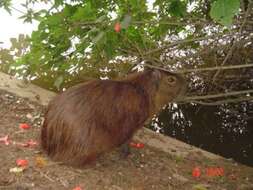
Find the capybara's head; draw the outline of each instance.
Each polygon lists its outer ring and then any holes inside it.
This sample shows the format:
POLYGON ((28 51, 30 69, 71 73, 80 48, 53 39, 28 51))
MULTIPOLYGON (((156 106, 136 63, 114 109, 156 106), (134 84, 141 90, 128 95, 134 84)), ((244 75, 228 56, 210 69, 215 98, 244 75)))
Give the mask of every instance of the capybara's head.
POLYGON ((161 70, 153 70, 153 75, 156 75, 157 78, 160 78, 160 83, 158 89, 158 93, 167 94, 169 101, 172 100, 173 100, 179 96, 182 96, 185 92, 186 88, 186 83, 185 79, 182 75, 170 72, 168 72, 161 70))
POLYGON ((154 69, 147 69, 148 77, 143 85, 147 87, 147 86, 151 86, 153 87, 148 90, 150 94, 151 96, 152 94, 152 99, 154 103, 154 110, 152 114, 156 114, 163 106, 173 101, 175 101, 181 99, 185 93, 186 89, 186 81, 184 77, 180 74, 175 73, 162 70, 154 69), (153 90, 150 89, 155 89, 155 93, 152 93, 153 90))

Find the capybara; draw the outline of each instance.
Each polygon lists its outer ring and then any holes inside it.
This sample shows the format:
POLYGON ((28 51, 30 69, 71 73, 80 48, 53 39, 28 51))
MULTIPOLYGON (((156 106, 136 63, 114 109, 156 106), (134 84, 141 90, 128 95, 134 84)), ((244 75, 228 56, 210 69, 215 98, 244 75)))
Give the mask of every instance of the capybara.
POLYGON ((156 69, 148 69, 141 72, 131 74, 125 78, 116 80, 92 80, 72 87, 58 95, 51 101, 46 112, 41 134, 41 142, 42 148, 53 160, 80 167, 94 160, 103 153, 108 152, 114 148, 123 144, 129 140, 137 130, 143 126, 146 121, 159 112, 163 106, 172 101, 183 93, 185 86, 185 81, 183 77, 177 74, 156 69))

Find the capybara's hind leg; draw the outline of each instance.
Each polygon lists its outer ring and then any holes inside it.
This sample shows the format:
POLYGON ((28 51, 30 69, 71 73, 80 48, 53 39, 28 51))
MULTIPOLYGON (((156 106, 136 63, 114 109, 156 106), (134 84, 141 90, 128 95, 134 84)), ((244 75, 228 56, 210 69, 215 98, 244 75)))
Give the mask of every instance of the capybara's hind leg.
POLYGON ((123 158, 127 158, 131 152, 131 150, 129 144, 130 143, 132 139, 129 140, 125 142, 125 143, 121 145, 120 150, 120 157, 123 158))

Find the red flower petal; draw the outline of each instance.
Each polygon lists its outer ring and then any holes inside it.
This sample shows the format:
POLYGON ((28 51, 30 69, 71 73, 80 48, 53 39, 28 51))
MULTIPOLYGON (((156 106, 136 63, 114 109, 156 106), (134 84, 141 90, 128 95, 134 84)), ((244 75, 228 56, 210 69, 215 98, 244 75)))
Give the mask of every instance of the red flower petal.
POLYGON ((78 186, 73 189, 74 190, 81 190, 83 189, 79 186, 78 186))
POLYGON ((137 148, 144 148, 144 144, 142 143, 137 143, 131 142, 128 144, 132 147, 137 148))
POLYGON ((16 162, 17 166, 23 167, 27 167, 28 165, 28 160, 24 159, 17 159, 16 162))
POLYGON ((22 129, 29 129, 30 127, 28 124, 24 123, 23 123, 19 125, 19 128, 22 129))
POLYGON ((192 176, 197 178, 201 176, 201 171, 199 167, 195 167, 192 172, 192 176))
POLYGON ((144 148, 144 144, 142 143, 136 143, 136 148, 144 148))

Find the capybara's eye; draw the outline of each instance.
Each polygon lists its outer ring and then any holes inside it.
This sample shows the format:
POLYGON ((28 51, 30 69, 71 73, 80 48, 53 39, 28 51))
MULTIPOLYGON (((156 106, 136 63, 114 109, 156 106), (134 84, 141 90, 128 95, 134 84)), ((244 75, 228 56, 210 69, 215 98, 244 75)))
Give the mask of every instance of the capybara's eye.
POLYGON ((167 82, 170 84, 175 84, 177 79, 175 79, 177 78, 173 76, 169 76, 168 78, 167 76, 167 82))

